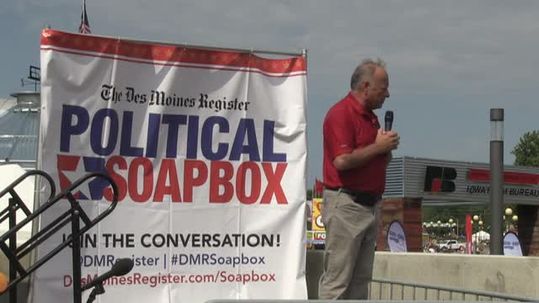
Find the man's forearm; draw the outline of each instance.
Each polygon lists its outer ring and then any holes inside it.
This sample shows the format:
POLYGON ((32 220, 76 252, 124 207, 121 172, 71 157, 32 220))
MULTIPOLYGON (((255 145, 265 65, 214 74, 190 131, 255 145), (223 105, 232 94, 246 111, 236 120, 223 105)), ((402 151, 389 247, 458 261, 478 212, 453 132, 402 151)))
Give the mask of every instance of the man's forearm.
POLYGON ((375 157, 381 153, 379 148, 377 144, 372 144, 365 147, 357 148, 348 154, 344 154, 340 155, 334 159, 333 163, 337 170, 346 170, 363 166, 375 157))

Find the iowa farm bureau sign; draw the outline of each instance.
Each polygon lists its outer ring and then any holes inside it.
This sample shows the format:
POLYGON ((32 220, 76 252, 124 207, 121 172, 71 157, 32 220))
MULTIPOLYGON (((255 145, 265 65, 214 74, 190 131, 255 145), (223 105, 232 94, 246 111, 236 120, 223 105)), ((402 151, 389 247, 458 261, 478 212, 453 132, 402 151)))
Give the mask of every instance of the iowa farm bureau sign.
MULTIPOLYGON (((425 173, 423 190, 426 195, 435 195, 439 197, 444 196, 449 197, 454 196, 460 198, 468 197, 472 200, 488 200, 490 189, 490 172, 488 168, 480 167, 461 167, 427 165, 425 168, 425 173)), ((503 176, 504 182, 504 194, 507 199, 518 200, 524 203, 535 204, 539 204, 539 173, 522 171, 511 171, 506 169, 503 176)))
MULTIPOLYGON (((489 202, 490 182, 489 163, 476 163, 412 157, 404 157, 395 157, 391 162, 388 168, 384 198, 398 197, 419 198, 428 203, 485 203, 489 202)), ((505 203, 539 205, 539 168, 534 167, 504 166, 504 185, 505 203)))

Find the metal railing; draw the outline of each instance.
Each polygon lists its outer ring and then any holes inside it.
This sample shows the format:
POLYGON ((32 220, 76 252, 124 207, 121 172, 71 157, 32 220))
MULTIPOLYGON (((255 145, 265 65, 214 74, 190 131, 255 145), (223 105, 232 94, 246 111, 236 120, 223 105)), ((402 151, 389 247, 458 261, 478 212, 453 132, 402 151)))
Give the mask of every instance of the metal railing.
POLYGON ((539 299, 528 298, 493 292, 453 288, 415 283, 396 281, 376 278, 372 280, 369 286, 369 300, 401 300, 424 301, 464 301, 468 302, 473 301, 503 301, 526 302, 539 302, 539 299))

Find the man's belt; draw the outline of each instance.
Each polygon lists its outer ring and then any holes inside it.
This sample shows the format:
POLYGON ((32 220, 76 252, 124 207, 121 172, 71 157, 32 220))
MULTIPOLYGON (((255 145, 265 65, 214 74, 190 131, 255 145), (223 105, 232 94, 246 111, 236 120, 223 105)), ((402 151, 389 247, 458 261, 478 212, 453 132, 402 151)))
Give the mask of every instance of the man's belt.
POLYGON ((325 188, 334 191, 338 191, 346 194, 350 196, 355 203, 366 206, 374 206, 381 198, 381 196, 368 193, 367 192, 355 191, 348 189, 340 187, 341 188, 325 188))

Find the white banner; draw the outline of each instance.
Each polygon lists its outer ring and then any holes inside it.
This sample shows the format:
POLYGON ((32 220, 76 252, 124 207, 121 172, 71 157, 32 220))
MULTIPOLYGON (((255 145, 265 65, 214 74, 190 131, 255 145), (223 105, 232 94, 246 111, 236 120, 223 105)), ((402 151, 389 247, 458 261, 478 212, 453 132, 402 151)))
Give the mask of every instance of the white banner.
POLYGON ((389 224, 387 235, 387 243, 391 252, 407 252, 407 248, 406 235, 404 229, 402 225, 399 221, 395 220, 389 224))
MULTIPOLYGON (((89 231, 82 241, 82 283, 87 283, 110 268, 118 258, 133 258, 135 266, 126 276, 111 278, 104 284, 106 293, 98 297, 103 302, 202 302, 213 299, 306 299, 305 271, 306 73, 306 60, 303 56, 281 59, 265 59, 248 52, 223 51, 191 48, 183 46, 138 42, 44 30, 41 38, 42 104, 40 154, 41 169, 51 174, 62 190, 89 172, 106 171, 119 186, 119 203, 114 212, 89 231)), ((34 302, 67 302, 72 300, 72 282, 71 249, 66 249, 37 271, 34 287, 34 302)), ((111 189, 101 182, 89 182, 77 194, 78 200, 90 218, 107 208, 111 199, 111 189)), ((66 227, 39 249, 40 257, 55 247, 70 230, 66 227)), ((56 218, 67 205, 67 201, 55 207, 43 218, 43 224, 56 218)))
POLYGON ((503 249, 504 255, 509 256, 523 256, 522 251, 520 240, 517 234, 511 231, 509 231, 504 235, 503 242, 503 249))

